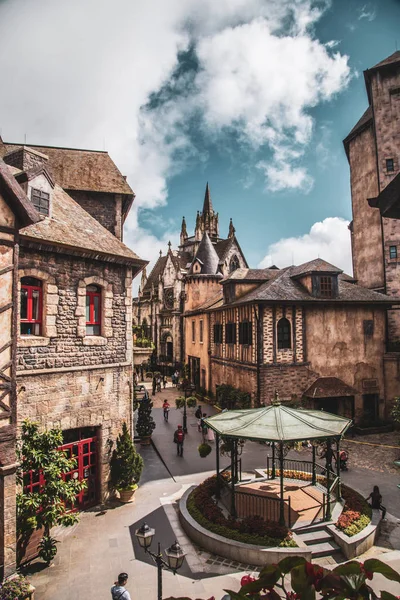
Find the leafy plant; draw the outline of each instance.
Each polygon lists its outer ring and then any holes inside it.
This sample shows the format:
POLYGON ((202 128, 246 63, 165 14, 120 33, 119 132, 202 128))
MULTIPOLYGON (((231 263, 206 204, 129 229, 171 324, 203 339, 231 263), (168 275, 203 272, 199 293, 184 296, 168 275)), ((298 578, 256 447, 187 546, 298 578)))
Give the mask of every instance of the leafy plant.
POLYGON ((113 489, 123 490, 134 489, 140 479, 144 465, 143 459, 137 451, 129 433, 126 422, 124 421, 122 431, 116 441, 116 447, 113 452, 110 465, 111 471, 110 478, 113 489))
POLYGON ((211 453, 212 449, 210 445, 206 443, 203 443, 198 446, 198 450, 200 457, 204 458, 208 456, 211 453))
POLYGON ((151 435, 156 426, 151 414, 152 412, 153 402, 148 398, 144 398, 140 403, 138 413, 138 419, 136 427, 138 434, 141 438, 147 437, 151 435))
POLYGON ((191 396, 187 398, 187 407, 190 408, 195 408, 197 404, 197 399, 195 396, 191 396))
POLYGON ((251 408, 251 396, 247 392, 243 392, 239 390, 228 384, 223 384, 217 387, 217 398, 218 404, 222 409, 226 408, 230 410, 234 409, 247 408, 251 408))
POLYGON ((40 551, 39 554, 44 561, 48 564, 53 560, 56 555, 57 551, 57 543, 59 543, 57 540, 49 535, 44 535, 40 541, 38 546, 40 551))
POLYGON ((400 397, 396 397, 394 400, 394 404, 391 412, 391 416, 396 423, 399 424, 400 424, 400 397))
MULTIPOLYGON (((389 566, 377 559, 369 559, 363 563, 352 561, 338 566, 331 571, 316 564, 313 564, 298 556, 286 557, 277 564, 264 566, 257 580, 250 577, 242 578, 242 584, 239 592, 225 590, 230 596, 232 600, 279 600, 283 598, 287 600, 315 600, 318 592, 318 597, 328 600, 397 600, 397 596, 385 591, 381 591, 380 599, 368 583, 372 580, 375 574, 380 574, 388 580, 400 583, 400 575, 389 566), (289 580, 291 589, 287 589, 289 580)), ((166 600, 190 600, 181 598, 170 598, 166 600)))
POLYGON ((183 397, 179 397, 175 399, 176 408, 179 409, 180 409, 184 407, 185 402, 185 398, 183 397))
POLYGON ((364 498, 356 491, 342 484, 342 495, 345 502, 345 507, 336 524, 336 527, 344 532, 347 536, 352 536, 357 534, 369 524, 371 520, 372 510, 370 506, 364 498))
MULTIPOLYGON (((21 439, 17 449, 20 466, 17 473, 19 483, 23 491, 17 494, 17 521, 18 533, 28 537, 35 529, 44 531, 43 538, 50 538, 50 529, 56 525, 69 526, 79 521, 79 514, 70 512, 69 508, 74 505, 77 494, 86 488, 86 483, 75 479, 64 480, 62 476, 76 468, 76 458, 68 458, 66 452, 59 450, 63 442, 62 430, 57 428, 40 432, 38 424, 25 419, 22 424, 21 433, 21 439), (37 491, 32 492, 24 490, 24 474, 31 470, 42 475, 43 483, 37 491)), ((49 555, 39 546, 39 555, 46 563, 49 555)))
POLYGON ((31 591, 31 587, 30 584, 26 578, 20 575, 16 576, 3 582, 0 586, 0 600, 25 600, 29 595, 31 591))

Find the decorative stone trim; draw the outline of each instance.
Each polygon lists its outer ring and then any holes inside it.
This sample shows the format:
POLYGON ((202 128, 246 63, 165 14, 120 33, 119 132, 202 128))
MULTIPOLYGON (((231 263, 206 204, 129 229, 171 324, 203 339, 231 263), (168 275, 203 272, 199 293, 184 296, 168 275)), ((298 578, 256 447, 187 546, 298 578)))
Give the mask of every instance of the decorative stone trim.
POLYGON ((97 338, 102 339, 107 338, 111 338, 113 335, 111 320, 113 316, 113 297, 112 284, 97 276, 91 276, 79 281, 77 292, 77 306, 75 310, 75 316, 78 317, 77 333, 77 337, 84 338, 83 345, 105 345, 106 341, 97 343, 86 343, 84 339, 93 339, 97 338), (101 308, 101 336, 86 336, 86 287, 93 284, 102 287, 101 299, 102 297, 101 308))
POLYGON ((19 347, 41 347, 48 346, 50 342, 50 338, 48 337, 37 336, 31 335, 33 336, 19 336, 17 344, 19 347))
MULTIPOLYGON (((48 344, 44 343, 34 343, 34 339, 43 341, 46 338, 52 338, 57 337, 56 316, 58 313, 58 308, 59 298, 58 287, 54 278, 46 272, 35 268, 21 268, 18 272, 19 276, 18 285, 18 298, 20 297, 21 285, 21 277, 34 277, 42 281, 43 296, 42 313, 42 336, 29 336, 30 340, 32 337, 32 343, 28 343, 27 337, 23 336, 19 337, 18 342, 21 346, 44 346, 48 344)), ((20 304, 18 301, 18 321, 20 317, 20 304)))
POLYGON ((196 486, 191 486, 184 494, 181 498, 179 504, 179 514, 181 523, 184 530, 191 540, 208 551, 232 560, 248 564, 260 566, 264 566, 268 564, 276 564, 281 560, 290 556, 303 556, 306 560, 311 561, 312 553, 311 548, 307 546, 293 533, 293 537, 298 545, 298 547, 292 548, 278 547, 268 548, 251 544, 247 544, 226 538, 209 531, 196 522, 189 513, 186 506, 189 495, 194 490, 196 486))
POLYGON ((98 336, 85 336, 83 339, 83 345, 88 346, 102 346, 107 345, 107 341, 108 341, 106 337, 98 336))

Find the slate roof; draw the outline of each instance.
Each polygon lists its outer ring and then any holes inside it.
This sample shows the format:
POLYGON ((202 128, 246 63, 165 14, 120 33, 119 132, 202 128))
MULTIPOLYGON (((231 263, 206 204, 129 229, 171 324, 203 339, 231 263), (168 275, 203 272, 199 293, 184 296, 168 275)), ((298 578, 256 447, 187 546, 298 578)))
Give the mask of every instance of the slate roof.
POLYGON ((11 171, 0 157, 0 192, 11 209, 18 219, 21 225, 26 226, 40 221, 40 215, 30 201, 21 187, 16 181, 11 171))
POLYGON ((400 218, 400 174, 399 172, 376 198, 368 199, 368 202, 371 207, 379 208, 381 215, 385 217, 400 218))
POLYGON ((331 397, 352 396, 359 393, 357 390, 349 386, 339 378, 333 377, 320 377, 302 394, 309 398, 324 398, 331 397))
POLYGON ((150 293, 153 282, 154 285, 158 284, 159 277, 163 272, 167 261, 168 255, 159 257, 148 277, 147 281, 142 293, 146 293, 146 292, 150 293))
POLYGON ((387 66, 391 65, 397 62, 400 62, 400 52, 398 49, 397 51, 393 53, 393 54, 386 58, 381 61, 374 66, 367 70, 372 70, 381 68, 387 66))
POLYGON ((343 141, 344 146, 347 154, 348 154, 348 146, 350 141, 359 133, 372 123, 373 115, 371 105, 366 110, 362 116, 350 132, 343 141))
POLYGON ((212 309, 222 306, 223 302, 223 292, 221 288, 218 292, 209 298, 202 304, 192 311, 188 311, 184 314, 194 314, 198 312, 204 312, 205 310, 212 309))
POLYGON ((207 181, 206 187, 204 201, 203 206, 203 210, 202 214, 204 215, 208 213, 212 214, 214 211, 211 199, 209 187, 209 185, 207 181))
MULTIPOLYGON (((55 179, 60 186, 67 190, 79 190, 128 195, 133 196, 133 191, 107 152, 101 151, 32 145, 28 146, 48 156, 50 166, 55 179)), ((0 147, 0 151, 3 155, 21 147, 21 144, 4 143, 0 147)))
POLYGON ((205 232, 198 248, 191 267, 190 270, 190 274, 193 275, 193 265, 197 259, 201 262, 201 275, 216 275, 218 272, 219 262, 219 257, 213 245, 207 232, 205 232))
POLYGON ((320 258, 318 258, 311 261, 302 264, 296 267, 292 267, 291 277, 295 277, 302 276, 315 272, 332 273, 342 273, 343 271, 330 263, 327 262, 320 258))
POLYGON ((390 297, 349 282, 338 276, 338 295, 333 298, 320 298, 312 296, 307 289, 297 281, 298 267, 288 267, 277 272, 276 277, 262 284, 256 289, 237 300, 229 304, 229 306, 237 305, 252 302, 282 302, 331 303, 335 304, 342 303, 355 303, 388 305, 393 304, 400 304, 400 298, 390 297))
POLYGON ((263 282, 272 278, 276 277, 279 272, 279 269, 272 269, 268 268, 264 269, 259 269, 239 268, 231 273, 223 280, 222 284, 234 281, 240 281, 245 280, 251 282, 263 282))
POLYGON ((66 193, 60 186, 56 185, 52 193, 51 204, 51 218, 45 218, 36 223, 21 230, 21 241, 25 244, 30 242, 41 243, 45 246, 56 246, 55 251, 65 250, 69 254, 77 254, 111 262, 144 266, 148 262, 142 260, 130 249, 105 228, 66 193))

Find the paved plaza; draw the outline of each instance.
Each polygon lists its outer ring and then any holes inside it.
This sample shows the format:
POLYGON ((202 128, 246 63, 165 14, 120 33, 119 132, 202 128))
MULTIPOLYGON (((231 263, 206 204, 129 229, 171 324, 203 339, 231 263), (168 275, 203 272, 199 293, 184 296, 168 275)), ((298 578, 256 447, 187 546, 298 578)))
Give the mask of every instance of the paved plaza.
MULTIPOLYGON (((30 578, 37 590, 35 598, 39 600, 78 600, 92 597, 101 600, 110 599, 110 588, 119 572, 126 571, 129 575, 128 589, 133 598, 156 599, 157 573, 151 559, 139 548, 134 533, 144 520, 156 530, 155 540, 160 542, 162 550, 166 548, 177 538, 186 553, 185 564, 177 576, 165 571, 163 575, 163 596, 188 596, 194 598, 222 597, 225 589, 237 590, 242 574, 256 571, 251 565, 244 565, 207 553, 191 543, 180 526, 177 511, 177 501, 188 487, 198 483, 215 472, 215 449, 205 460, 199 457, 197 447, 201 441, 193 410, 188 410, 188 432, 182 458, 177 456, 173 436, 177 424, 182 423, 182 411, 175 410, 174 398, 180 394, 170 387, 155 396, 153 412, 157 425, 153 435, 154 446, 139 448, 145 462, 145 469, 133 503, 121 506, 117 501, 103 510, 95 509, 83 513, 79 523, 72 528, 56 531, 55 536, 60 542, 57 556, 50 568, 43 568, 39 562, 32 564, 28 570, 30 578), (164 422, 161 405, 166 396, 171 405, 169 424, 164 422)), ((379 544, 369 555, 385 554, 385 558, 398 570, 400 566, 395 549, 400 549, 400 492, 391 473, 372 473, 358 467, 344 474, 343 479, 367 496, 374 483, 379 484, 390 514, 383 528, 379 544)), ((256 468, 265 468, 268 449, 266 445, 246 443, 242 458, 242 469, 249 472, 256 468)), ((213 414, 213 408, 205 407, 207 415, 213 414)), ((228 459, 222 458, 221 465, 228 464, 228 459)))

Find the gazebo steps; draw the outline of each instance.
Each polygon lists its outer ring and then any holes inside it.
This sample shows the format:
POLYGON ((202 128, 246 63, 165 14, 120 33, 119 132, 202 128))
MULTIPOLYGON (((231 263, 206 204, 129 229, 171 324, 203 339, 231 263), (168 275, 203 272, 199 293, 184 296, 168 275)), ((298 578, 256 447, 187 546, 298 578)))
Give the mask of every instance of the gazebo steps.
POLYGON ((332 537, 330 533, 324 529, 313 531, 309 532, 296 534, 305 544, 310 545, 321 543, 332 540, 332 537))
POLYGON ((311 549, 312 553, 312 558, 314 559, 322 557, 340 555, 341 551, 340 547, 335 543, 331 534, 326 528, 327 522, 309 526, 301 530, 297 530, 296 533, 297 537, 311 549))
POLYGON ((313 545, 312 548, 312 557, 313 559, 322 557, 327 556, 332 556, 336 555, 341 554, 340 548, 335 542, 331 541, 327 541, 322 543, 313 545))

